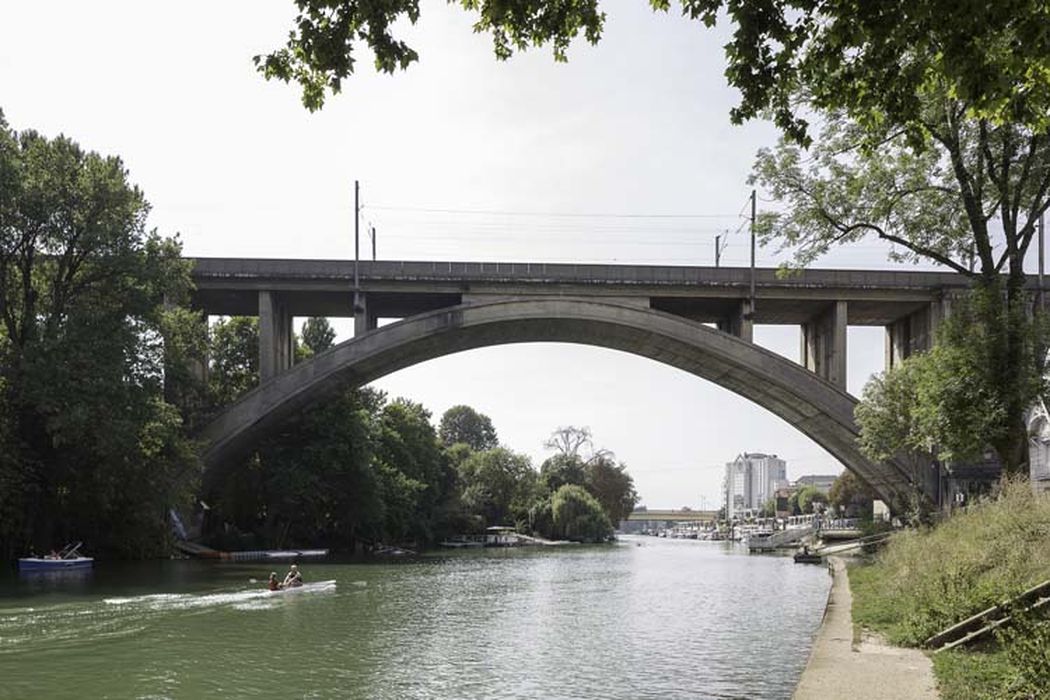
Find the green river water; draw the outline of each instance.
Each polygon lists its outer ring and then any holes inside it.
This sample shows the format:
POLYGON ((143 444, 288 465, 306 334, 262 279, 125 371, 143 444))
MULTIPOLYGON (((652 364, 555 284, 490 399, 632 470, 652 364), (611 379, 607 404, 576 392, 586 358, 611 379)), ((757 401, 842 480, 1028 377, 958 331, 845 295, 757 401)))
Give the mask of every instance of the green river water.
POLYGON ((804 666, 825 605, 830 579, 823 567, 795 565, 789 557, 750 556, 737 544, 626 537, 612 546, 458 551, 411 560, 370 563, 304 563, 307 582, 335 581, 309 590, 272 594, 249 582, 267 576, 272 564, 177 561, 125 564, 97 563, 94 571, 81 575, 19 577, 11 570, 0 571, 0 698, 785 698, 789 698, 804 666))

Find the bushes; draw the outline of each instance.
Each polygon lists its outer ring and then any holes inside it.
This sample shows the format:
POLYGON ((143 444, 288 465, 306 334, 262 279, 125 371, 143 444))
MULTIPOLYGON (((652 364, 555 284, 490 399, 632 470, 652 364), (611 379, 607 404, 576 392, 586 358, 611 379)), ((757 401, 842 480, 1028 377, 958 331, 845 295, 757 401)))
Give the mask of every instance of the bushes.
MULTIPOLYGON (((1050 578, 1050 495, 1034 496, 1027 481, 1004 481, 999 499, 969 509, 931 529, 898 533, 872 566, 850 568, 854 622, 885 633, 891 641, 914 647, 948 626, 1010 598, 1050 578)), ((1021 613, 1014 624, 1005 628, 980 651, 951 651, 933 657, 943 698, 1038 698, 1050 684, 1050 620, 1021 613)))
POLYGON ((958 514, 933 529, 910 531, 897 534, 869 571, 851 571, 851 583, 860 593, 861 603, 855 607, 855 619, 860 623, 884 631, 893 642, 914 646, 947 626, 1020 593, 1032 586, 1050 578, 1050 497, 1033 495, 1027 481, 1004 482, 1000 498, 958 514))

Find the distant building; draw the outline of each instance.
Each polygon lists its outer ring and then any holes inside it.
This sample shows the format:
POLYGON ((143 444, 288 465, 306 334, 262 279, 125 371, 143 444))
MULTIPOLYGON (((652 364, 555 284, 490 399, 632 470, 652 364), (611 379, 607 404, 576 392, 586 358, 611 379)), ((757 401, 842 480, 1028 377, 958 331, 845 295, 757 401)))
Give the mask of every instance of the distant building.
POLYGON ((775 455, 760 453, 743 453, 727 464, 724 481, 724 504, 727 518, 742 517, 749 511, 756 511, 762 508, 774 495, 777 489, 787 485, 786 472, 786 462, 775 455))
POLYGON ((830 492, 832 486, 839 476, 835 475, 806 475, 798 478, 793 484, 793 488, 797 489, 806 486, 813 486, 826 495, 830 492))

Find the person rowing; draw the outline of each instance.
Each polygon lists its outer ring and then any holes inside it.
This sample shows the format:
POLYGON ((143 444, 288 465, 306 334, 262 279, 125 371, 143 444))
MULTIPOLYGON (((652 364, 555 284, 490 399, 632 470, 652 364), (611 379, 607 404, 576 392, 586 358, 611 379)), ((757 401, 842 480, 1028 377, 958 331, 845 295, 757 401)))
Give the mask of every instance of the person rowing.
POLYGON ((282 584, 282 588, 298 587, 303 585, 302 577, 296 564, 292 564, 289 571, 282 584))

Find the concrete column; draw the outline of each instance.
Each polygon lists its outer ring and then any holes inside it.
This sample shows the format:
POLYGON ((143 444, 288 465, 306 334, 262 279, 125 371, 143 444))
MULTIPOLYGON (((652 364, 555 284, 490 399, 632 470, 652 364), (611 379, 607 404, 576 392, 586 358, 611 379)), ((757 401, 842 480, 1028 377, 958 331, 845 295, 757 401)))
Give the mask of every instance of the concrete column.
POLYGON ((366 294, 362 292, 355 292, 354 297, 354 333, 355 337, 377 328, 377 316, 372 312, 370 312, 366 294))
POLYGON ((258 303, 259 325, 259 359, 260 381, 264 382, 291 367, 294 359, 294 341, 292 317, 285 307, 278 293, 260 290, 258 303))
POLYGON ((935 343, 937 330, 942 322, 950 314, 952 298, 946 297, 940 300, 932 302, 927 306, 897 320, 886 326, 886 345, 885 366, 887 370, 896 367, 905 359, 911 356, 931 349, 935 343))
POLYGON ((838 301, 832 303, 828 308, 802 325, 800 359, 802 365, 843 389, 846 389, 847 361, 847 301, 838 301))
POLYGON ((718 330, 728 333, 748 342, 753 342, 753 322, 750 312, 750 304, 749 300, 741 300, 731 315, 723 319, 717 323, 718 330))

